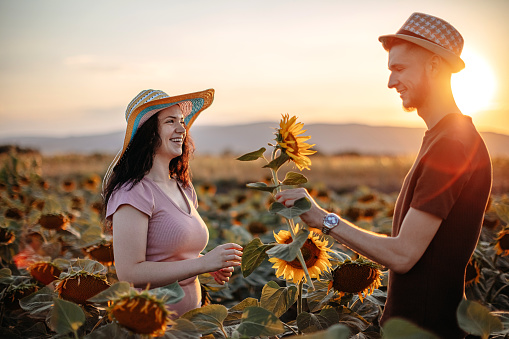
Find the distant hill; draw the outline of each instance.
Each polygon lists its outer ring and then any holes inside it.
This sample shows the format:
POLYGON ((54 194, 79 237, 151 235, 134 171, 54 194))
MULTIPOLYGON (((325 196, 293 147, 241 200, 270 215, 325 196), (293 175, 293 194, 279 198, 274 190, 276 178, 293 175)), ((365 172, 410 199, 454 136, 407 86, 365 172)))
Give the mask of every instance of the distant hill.
MULTIPOLYGON (((420 128, 370 126, 358 124, 310 124, 305 126, 307 131, 304 135, 312 135, 309 142, 316 144, 315 149, 324 154, 335 154, 349 152, 354 152, 362 154, 413 155, 418 151, 425 129, 420 128)), ((273 140, 276 124, 267 122, 241 125, 217 126, 202 126, 196 125, 191 129, 191 134, 195 142, 198 154, 219 154, 227 152, 238 155, 263 147, 273 140)), ((38 149, 44 154, 71 153, 116 153, 122 145, 124 135, 122 131, 108 134, 67 137, 0 137, 0 144, 11 144, 38 149)), ((509 156, 509 135, 487 132, 481 133, 492 156, 509 156)))

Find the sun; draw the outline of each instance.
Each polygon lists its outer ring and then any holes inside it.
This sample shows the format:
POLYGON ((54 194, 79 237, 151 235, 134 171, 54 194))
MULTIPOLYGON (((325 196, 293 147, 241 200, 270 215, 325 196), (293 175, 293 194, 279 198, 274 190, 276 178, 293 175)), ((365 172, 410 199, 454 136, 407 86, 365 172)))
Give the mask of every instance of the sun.
POLYGON ((474 115, 491 108, 493 103, 492 102, 495 92, 497 86, 496 82, 496 78, 492 69, 488 62, 479 54, 469 49, 464 49, 461 57, 465 62, 465 69, 452 76, 452 88, 455 100, 458 106, 463 113, 469 115, 474 115))

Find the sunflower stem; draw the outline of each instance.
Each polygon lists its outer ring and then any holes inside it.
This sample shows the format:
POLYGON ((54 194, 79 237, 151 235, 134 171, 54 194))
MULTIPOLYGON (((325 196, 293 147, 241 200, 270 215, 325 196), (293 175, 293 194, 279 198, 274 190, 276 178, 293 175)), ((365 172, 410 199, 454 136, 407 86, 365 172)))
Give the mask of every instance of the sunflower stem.
MULTIPOLYGON (((296 255, 300 263, 303 268, 304 274, 305 272, 306 281, 310 286, 311 290, 315 290, 313 283, 310 276, 301 250, 296 255)), ((280 187, 277 174, 277 170, 271 168, 273 182, 276 187, 276 191, 278 194, 281 190, 281 185, 280 187)), ((290 233, 293 241, 295 237, 294 226, 293 220, 285 218, 287 222, 290 233)), ((272 160, 276 159, 276 156, 278 149, 275 147, 272 153, 272 160)))
POLYGON ((303 280, 301 280, 298 285, 298 290, 297 307, 297 315, 300 315, 302 312, 302 300, 303 284, 303 280))

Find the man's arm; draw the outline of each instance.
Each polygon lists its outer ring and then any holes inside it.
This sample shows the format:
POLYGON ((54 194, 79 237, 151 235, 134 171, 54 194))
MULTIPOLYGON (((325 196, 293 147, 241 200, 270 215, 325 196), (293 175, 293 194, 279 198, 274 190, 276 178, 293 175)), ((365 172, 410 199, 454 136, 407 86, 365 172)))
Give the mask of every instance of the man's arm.
MULTIPOLYGON (((442 219, 434 215, 415 209, 411 207, 404 219, 398 237, 389 237, 362 229, 341 218, 340 224, 331 230, 330 235, 339 242, 362 255, 381 264, 398 273, 406 273, 418 262, 431 242, 441 224, 442 219)), ((323 219, 327 212, 316 204, 305 189, 284 190, 276 195, 276 200, 288 207, 292 207, 296 200, 306 196, 311 202, 313 207, 308 211, 300 216, 303 221, 311 227, 322 229, 323 219)))

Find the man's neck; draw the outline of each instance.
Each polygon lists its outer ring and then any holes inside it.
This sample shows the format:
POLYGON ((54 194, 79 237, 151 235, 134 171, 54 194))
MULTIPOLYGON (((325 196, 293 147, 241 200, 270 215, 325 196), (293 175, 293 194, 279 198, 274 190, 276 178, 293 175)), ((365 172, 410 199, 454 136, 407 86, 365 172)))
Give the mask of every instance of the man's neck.
POLYGON ((422 106, 417 108, 417 112, 419 116, 423 119, 427 126, 428 130, 432 129, 442 118, 449 114, 454 113, 461 113, 460 109, 456 105, 450 86, 448 90, 437 91, 435 95, 431 94, 426 101, 422 106))

